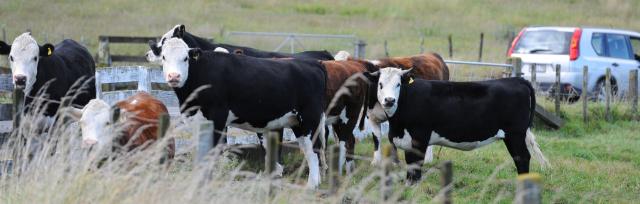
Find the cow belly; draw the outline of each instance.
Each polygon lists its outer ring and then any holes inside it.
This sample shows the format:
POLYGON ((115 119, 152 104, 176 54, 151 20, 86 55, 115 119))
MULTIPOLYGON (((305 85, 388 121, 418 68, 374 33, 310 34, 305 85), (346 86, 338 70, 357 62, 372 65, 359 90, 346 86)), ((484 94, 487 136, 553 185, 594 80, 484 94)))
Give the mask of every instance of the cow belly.
POLYGON ((234 123, 239 118, 230 110, 227 119, 227 125, 230 126, 250 131, 257 132, 266 132, 266 131, 293 127, 299 124, 297 113, 296 111, 292 111, 287 113, 280 117, 270 121, 263 127, 258 127, 254 126, 248 122, 238 123, 234 123))
POLYGON ((494 142, 497 140, 504 139, 505 135, 504 131, 500 129, 497 134, 493 136, 481 141, 461 142, 455 142, 451 141, 445 137, 444 137, 433 131, 430 138, 429 145, 439 145, 466 151, 472 150, 486 145, 494 142))

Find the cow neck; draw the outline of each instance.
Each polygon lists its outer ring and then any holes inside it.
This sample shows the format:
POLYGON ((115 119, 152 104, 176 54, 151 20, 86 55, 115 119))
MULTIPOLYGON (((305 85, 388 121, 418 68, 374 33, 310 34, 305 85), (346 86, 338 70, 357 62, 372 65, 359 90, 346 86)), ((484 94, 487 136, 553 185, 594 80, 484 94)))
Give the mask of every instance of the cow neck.
MULTIPOLYGON (((37 67, 36 80, 31 89, 28 93, 24 93, 29 96, 34 97, 43 86, 53 79, 64 76, 64 64, 58 55, 54 54, 51 56, 45 57, 41 57, 38 63, 37 67)), ((61 90, 63 87, 48 87, 48 89, 56 88, 61 90)), ((51 81, 53 82, 49 84, 52 86, 55 81, 51 81)))
POLYGON ((216 48, 217 46, 216 44, 212 43, 206 39, 197 36, 187 32, 185 32, 184 35, 183 39, 188 46, 192 48, 200 48, 204 50, 212 50, 216 48))

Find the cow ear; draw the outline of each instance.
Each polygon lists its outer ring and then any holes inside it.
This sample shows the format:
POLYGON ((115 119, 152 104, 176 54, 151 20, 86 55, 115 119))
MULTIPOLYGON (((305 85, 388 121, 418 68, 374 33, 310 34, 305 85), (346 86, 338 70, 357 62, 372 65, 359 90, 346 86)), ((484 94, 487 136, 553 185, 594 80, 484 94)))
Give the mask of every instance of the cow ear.
POLYGON ((375 71, 377 72, 364 72, 363 74, 367 79, 369 82, 370 83, 375 83, 373 84, 377 83, 377 82, 379 78, 379 71, 375 71))
POLYGON ((198 59, 202 53, 202 50, 198 48, 192 48, 194 49, 190 49, 188 53, 189 57, 190 58, 194 60, 198 60, 198 59))
POLYGON ((180 25, 174 29, 174 32, 172 37, 183 38, 185 30, 185 25, 180 25))
POLYGON ((402 84, 414 83, 413 82, 413 71, 412 73, 413 68, 405 70, 403 70, 401 72, 401 76, 402 84))
POLYGON ((241 49, 235 49, 233 53, 237 55, 244 55, 244 51, 241 49))
POLYGON ((64 113, 65 113, 73 119, 73 120, 78 121, 82 116, 82 109, 80 109, 72 107, 68 107, 64 109, 64 113))
POLYGON ((54 46, 51 44, 48 43, 41 46, 40 45, 39 56, 46 57, 50 56, 52 55, 54 50, 54 46))
POLYGON ((11 45, 6 44, 4 41, 0 41, 0 54, 5 55, 9 54, 11 49, 11 45))
POLYGON ((161 47, 157 46, 157 42, 153 40, 149 40, 148 44, 149 44, 150 49, 153 53, 154 55, 159 56, 161 53, 161 47))

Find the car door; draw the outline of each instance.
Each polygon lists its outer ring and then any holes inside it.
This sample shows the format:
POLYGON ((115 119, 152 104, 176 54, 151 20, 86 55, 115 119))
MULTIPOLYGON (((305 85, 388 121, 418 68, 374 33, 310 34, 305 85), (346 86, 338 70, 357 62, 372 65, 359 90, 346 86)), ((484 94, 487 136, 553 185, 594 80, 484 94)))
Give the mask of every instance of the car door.
MULTIPOLYGON (((630 36, 630 43, 633 56, 637 64, 636 69, 639 73, 640 71, 640 36, 630 36)), ((639 91, 640 93, 640 90, 639 91)))
POLYGON ((631 43, 629 42, 630 36, 622 34, 612 33, 607 33, 605 41, 605 48, 606 54, 610 59, 610 67, 612 71, 612 76, 615 77, 617 87, 618 91, 618 95, 621 96, 625 94, 628 88, 628 82, 629 74, 630 70, 635 70, 640 65, 638 61, 634 59, 634 55, 631 47, 631 43))

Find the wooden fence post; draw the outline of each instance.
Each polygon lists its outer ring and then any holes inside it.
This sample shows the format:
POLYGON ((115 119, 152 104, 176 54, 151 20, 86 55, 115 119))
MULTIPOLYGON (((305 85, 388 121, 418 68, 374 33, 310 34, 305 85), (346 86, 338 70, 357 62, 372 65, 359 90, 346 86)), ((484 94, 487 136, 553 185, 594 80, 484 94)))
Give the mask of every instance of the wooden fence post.
POLYGON ((611 69, 607 67, 606 71, 605 80, 605 90, 606 94, 605 109, 605 119, 610 122, 611 122, 612 118, 611 111, 611 106, 610 108, 611 102, 612 93, 611 78, 611 69))
POLYGON ((448 42, 449 54, 449 58, 452 59, 453 53, 452 37, 452 36, 450 33, 448 36, 448 42))
POLYGON ((197 163, 202 163, 208 154, 209 152, 213 147, 213 122, 208 120, 204 121, 206 122, 201 123, 199 128, 198 131, 198 140, 196 156, 195 158, 197 163))
POLYGON ((266 142, 266 152, 265 167, 265 171, 269 178, 271 178, 276 168, 278 150, 280 141, 279 140, 280 137, 278 132, 274 131, 269 131, 267 135, 266 142))
POLYGON ((537 64, 531 64, 530 70, 531 80, 530 80, 532 85, 535 91, 536 89, 536 92, 538 88, 537 83, 537 64))
POLYGON ((385 56, 388 57, 389 57, 388 46, 387 40, 384 41, 384 46, 385 56))
POLYGON ((382 159, 383 171, 383 178, 381 178, 381 193, 384 201, 387 201, 391 196, 393 192, 393 180, 391 176, 391 171, 393 164, 393 162, 391 156, 392 146, 389 144, 387 144, 383 146, 382 151, 383 161, 382 159))
POLYGON ((515 200, 515 204, 537 204, 541 203, 541 196, 542 192, 540 187, 541 177, 538 173, 530 173, 526 174, 518 175, 517 180, 518 181, 515 200))
MULTIPOLYGON (((158 140, 162 140, 166 135, 168 129, 170 125, 170 117, 168 113, 164 113, 159 116, 158 121, 158 127, 157 131, 158 140)), ((166 148, 163 148, 162 157, 161 155, 160 163, 164 163, 168 158, 168 151, 169 151, 168 147, 164 147, 166 148)))
POLYGON ((443 162, 441 168, 440 168, 442 176, 441 179, 442 183, 442 187, 444 190, 444 194, 443 203, 446 204, 451 204, 452 202, 451 194, 453 186, 453 173, 452 162, 449 160, 443 162))
POLYGON ((99 36, 99 41, 97 57, 96 61, 99 65, 100 64, 108 66, 111 66, 111 59, 109 47, 109 40, 107 37, 103 36, 99 36))
POLYGON ((554 99, 555 107, 555 112, 556 116, 560 117, 560 105, 561 87, 561 76, 560 74, 561 70, 561 66, 560 64, 556 64, 555 69, 556 74, 555 93, 554 99))
POLYGON ((20 124, 20 120, 21 120, 24 103, 24 101, 25 95, 23 90, 21 89, 14 89, 13 94, 13 105, 12 109, 13 113, 13 129, 14 131, 18 129, 20 124))
POLYGON ((582 108, 583 120, 585 123, 588 122, 588 99, 588 66, 585 65, 583 68, 583 72, 582 89, 581 97, 582 99, 582 108))
POLYGON ((481 62, 482 62, 483 45, 484 38, 484 34, 485 33, 481 32, 480 37, 479 52, 478 61, 481 62))
POLYGON ((631 106, 631 112, 634 118, 635 116, 636 118, 638 111, 638 70, 632 70, 631 72, 630 70, 629 83, 629 94, 631 106))
POLYGON ((510 58, 510 63, 512 66, 512 70, 511 76, 514 77, 518 77, 522 76, 522 59, 517 57, 513 57, 515 58, 510 58))
POLYGON ((420 39, 420 54, 423 54, 425 50, 424 43, 424 35, 422 35, 420 39))
POLYGON ((355 57, 359 59, 364 59, 366 55, 365 49, 367 44, 362 40, 358 40, 356 43, 355 57))
POLYGON ((330 167, 329 170, 329 174, 330 194, 335 195, 340 187, 340 175, 341 173, 339 167, 339 163, 340 163, 339 159, 340 153, 339 155, 340 149, 338 145, 333 145, 329 147, 329 155, 330 153, 329 162, 330 167))

